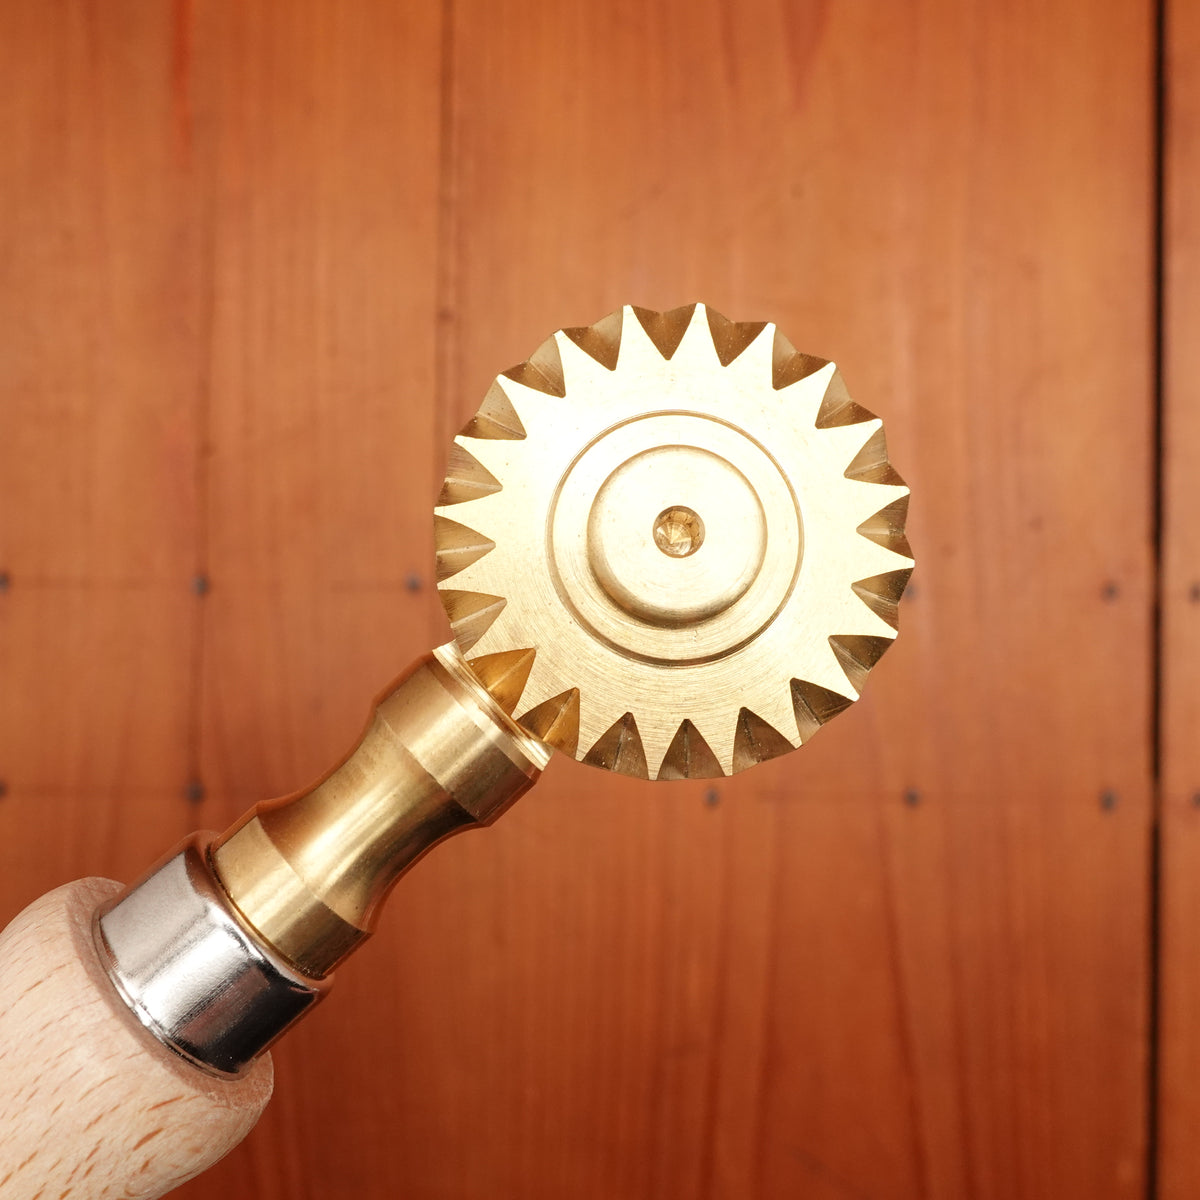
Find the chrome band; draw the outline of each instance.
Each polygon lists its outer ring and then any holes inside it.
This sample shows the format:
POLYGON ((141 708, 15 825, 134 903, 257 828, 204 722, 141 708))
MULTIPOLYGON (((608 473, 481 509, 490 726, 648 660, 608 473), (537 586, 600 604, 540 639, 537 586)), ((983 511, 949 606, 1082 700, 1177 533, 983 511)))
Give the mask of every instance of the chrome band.
POLYGON ((220 1075, 237 1075, 327 991, 332 979, 315 980, 300 974, 255 940, 238 918, 209 865, 207 849, 213 834, 193 834, 147 875, 98 913, 97 943, 110 978, 141 1022, 163 1043, 198 1066, 220 1075))

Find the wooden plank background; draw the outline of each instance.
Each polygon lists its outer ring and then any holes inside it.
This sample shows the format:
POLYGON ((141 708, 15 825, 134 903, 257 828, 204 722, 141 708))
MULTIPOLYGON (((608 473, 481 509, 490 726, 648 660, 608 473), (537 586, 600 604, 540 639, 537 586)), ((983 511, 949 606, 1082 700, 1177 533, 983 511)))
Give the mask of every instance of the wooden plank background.
MULTIPOLYGON (((446 445, 494 376, 559 326, 590 322, 626 300, 661 308, 700 298, 736 319, 773 318, 799 347, 838 359, 856 398, 886 416, 894 461, 913 485, 917 570, 900 640, 859 705, 803 752, 717 786, 635 784, 563 762, 493 830, 444 846, 400 886, 377 939, 341 971, 333 998, 277 1050, 277 1095, 255 1135, 182 1196, 495 1198, 1107 1198, 1145 1196, 1150 1179, 1154 601, 1154 9, 1151 0, 851 3, 540 4, 526 0, 430 4, 45 2, 0 10, 0 671, 0 902, 5 916, 66 877, 130 877, 189 827, 220 828, 251 802, 307 783, 353 741, 374 692, 447 631, 432 591, 430 508, 446 445)), ((1173 1028, 1200 952, 1183 937, 1173 1028)), ((1194 1084, 1177 1072, 1170 1093, 1195 1106, 1194 1084)), ((1185 887, 1164 911, 1187 920, 1185 887)))
POLYGON ((1196 333, 1200 312, 1200 211, 1195 184, 1200 164, 1200 14, 1192 5, 1169 4, 1165 24, 1165 147, 1163 253, 1163 549, 1162 594, 1161 861, 1159 965, 1159 1088, 1160 1194, 1164 1200, 1184 1200, 1200 1191, 1200 948, 1196 918, 1200 908, 1200 626, 1200 488, 1194 465, 1200 449, 1200 346, 1196 333))

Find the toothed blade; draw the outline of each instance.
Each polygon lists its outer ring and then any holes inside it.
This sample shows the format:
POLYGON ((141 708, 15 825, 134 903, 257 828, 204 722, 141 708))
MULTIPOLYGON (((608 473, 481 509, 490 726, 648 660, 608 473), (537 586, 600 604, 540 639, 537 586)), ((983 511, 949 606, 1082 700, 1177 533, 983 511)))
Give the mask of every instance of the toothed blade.
POLYGON ((794 679, 790 682, 795 719, 801 740, 804 744, 830 720, 854 703, 854 698, 831 690, 805 680, 794 679))
POLYGON ((616 370, 619 359, 624 315, 623 310, 618 310, 591 326, 567 328, 562 331, 564 337, 585 353, 593 360, 610 372, 616 370))
POLYGON ((619 773, 643 779, 649 779, 646 758, 633 714, 627 712, 590 749, 584 759, 586 763, 619 773))
POLYGON ((875 415, 852 400, 844 381, 839 373, 835 371, 830 380, 815 422, 817 428, 824 429, 858 424, 879 419, 875 415))
POLYGON ((909 490, 891 463, 881 421, 851 396, 835 363, 800 351, 770 322, 738 322, 698 303, 662 312, 627 306, 590 325, 562 328, 521 363, 498 376, 452 450, 436 526, 439 587, 456 635, 484 684, 534 735, 594 765, 643 778, 716 778, 787 752, 851 705, 898 631, 900 598, 914 562, 905 533, 909 490))
POLYGON ((734 322, 711 309, 706 309, 706 315, 713 344, 721 366, 727 367, 742 355, 759 337, 767 327, 766 322, 734 322))
POLYGON ((520 724, 541 740, 570 756, 576 756, 579 745, 580 694, 578 689, 572 689, 543 702, 527 712, 518 719, 520 724))
POLYGON ((708 779, 721 777, 725 774, 715 754, 691 721, 684 719, 672 740, 656 776, 659 780, 708 779))
POLYGON ((827 360, 799 352, 784 335, 776 328, 773 335, 772 356, 772 388, 778 391, 789 387, 815 374, 830 365, 827 360))
POLYGON ((870 610, 895 630, 899 630, 899 602, 912 573, 912 568, 904 568, 860 580, 852 584, 853 590, 870 610))
POLYGON ((631 310, 641 328, 663 359, 670 360, 674 355, 693 320, 697 305, 688 305, 664 312, 635 307, 631 310))
POLYGON ((746 708, 742 708, 738 714, 733 755, 733 772, 737 773, 760 763, 787 753, 794 748, 792 742, 778 730, 746 708))
POLYGON ((524 440, 527 436, 523 423, 505 392, 501 380, 495 380, 489 389, 479 409, 463 429, 460 436, 483 440, 524 440))
POLYGON ((503 372, 504 376, 531 389, 559 398, 566 397, 566 388, 560 354, 556 338, 552 336, 543 343, 529 359, 503 372))
POLYGON ((881 424, 868 438, 845 471, 846 478, 876 484, 903 485, 904 481, 889 461, 885 434, 881 424))
POLYGON ((829 638, 829 642, 851 685, 861 695, 869 673, 892 643, 892 639, 880 636, 846 635, 834 635, 829 638))
POLYGON ((475 645, 499 616, 507 602, 505 598, 486 594, 446 589, 441 589, 441 597, 449 617, 454 636, 461 650, 465 652, 475 645))
POLYGON ((856 532, 861 536, 888 550, 909 559, 913 557, 905 529, 908 514, 909 496, 904 494, 875 512, 858 526, 856 532))
POLYGON ((466 448, 456 440, 452 445, 448 459, 446 476, 437 503, 440 507, 464 503, 497 493, 501 490, 501 484, 466 448))
POLYGON ((521 699, 536 653, 533 648, 500 652, 468 659, 468 664, 476 676, 505 712, 512 715, 521 699))
POLYGON ((477 561, 495 548, 495 542, 470 528, 440 514, 435 515, 436 578, 440 582, 457 574, 477 561))

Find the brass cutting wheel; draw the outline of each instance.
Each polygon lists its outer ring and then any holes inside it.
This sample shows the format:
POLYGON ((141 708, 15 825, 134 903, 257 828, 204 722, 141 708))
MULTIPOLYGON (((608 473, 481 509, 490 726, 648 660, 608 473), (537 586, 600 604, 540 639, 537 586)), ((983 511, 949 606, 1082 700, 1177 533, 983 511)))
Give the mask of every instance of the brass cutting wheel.
POLYGON ((453 447, 435 518, 439 587, 458 644, 485 685, 534 735, 591 764, 647 779, 709 778, 732 773, 796 747, 859 697, 866 676, 898 633, 897 605, 914 565, 904 531, 909 490, 889 462, 881 421, 851 400, 833 363, 799 352, 769 323, 735 323, 697 304, 663 313, 628 306, 591 326, 556 332, 529 360, 499 376, 453 447))

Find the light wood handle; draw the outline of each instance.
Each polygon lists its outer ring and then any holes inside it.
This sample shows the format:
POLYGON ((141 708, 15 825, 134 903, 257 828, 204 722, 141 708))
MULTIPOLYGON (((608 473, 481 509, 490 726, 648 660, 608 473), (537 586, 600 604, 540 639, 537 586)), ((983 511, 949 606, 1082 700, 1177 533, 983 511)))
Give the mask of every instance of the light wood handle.
POLYGON ((203 1171, 237 1145, 252 1128, 272 1094, 273 1070, 269 1055, 263 1055, 242 1078, 228 1082, 201 1072, 158 1043, 140 1024, 116 994, 96 955, 90 926, 95 907, 121 889, 109 880, 87 879, 63 886, 32 903, 0 935, 0 1194, 7 1200, 64 1197, 77 1200, 151 1200, 203 1171))

